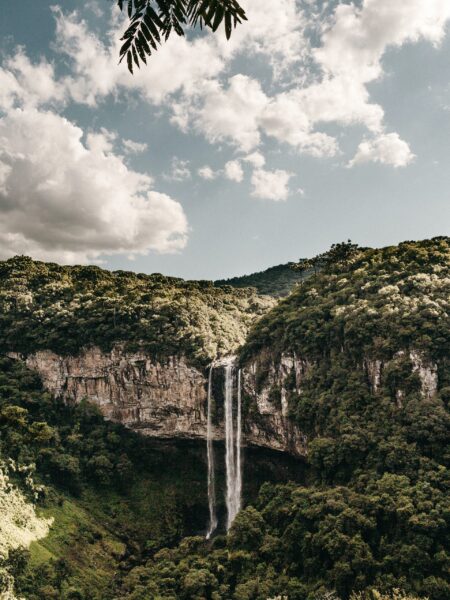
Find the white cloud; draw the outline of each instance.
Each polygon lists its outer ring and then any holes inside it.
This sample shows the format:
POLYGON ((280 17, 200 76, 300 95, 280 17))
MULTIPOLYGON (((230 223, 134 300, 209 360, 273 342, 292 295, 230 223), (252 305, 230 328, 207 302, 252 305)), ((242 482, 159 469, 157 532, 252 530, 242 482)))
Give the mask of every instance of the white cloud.
POLYGON ((32 64, 22 48, 18 48, 14 57, 5 60, 0 70, 0 111, 6 111, 18 106, 40 106, 51 103, 62 103, 66 97, 65 86, 56 80, 53 66, 44 59, 32 64))
POLYGON ((113 153, 110 146, 110 133, 105 131, 90 135, 88 147, 81 142, 83 131, 59 115, 34 109, 17 109, 0 119, 0 257, 6 257, 18 253, 30 254, 36 258, 55 260, 59 262, 89 262, 110 254, 145 254, 150 251, 165 252, 177 251, 186 245, 188 227, 186 217, 180 204, 168 196, 151 190, 152 179, 146 175, 130 170, 120 157, 113 153))
POLYGON ((219 77, 238 54, 259 54, 264 56, 277 74, 304 59, 309 44, 304 35, 307 19, 295 0, 280 0, 275 4, 270 0, 242 0, 250 19, 234 31, 231 41, 227 41, 221 32, 217 35, 209 33, 191 40, 174 35, 152 55, 150 66, 136 71, 133 77, 127 72, 125 64, 117 66, 117 58, 121 43, 120 38, 125 22, 116 17, 107 36, 107 43, 102 43, 89 29, 86 23, 76 13, 64 14, 59 7, 54 9, 57 26, 57 49, 72 58, 74 76, 66 81, 72 97, 78 101, 93 105, 100 99, 120 88, 137 90, 152 103, 160 104, 170 95, 180 91, 187 96, 196 95, 198 85, 204 81, 219 77))
POLYGON ((358 164, 370 162, 377 162, 383 164, 390 165, 396 168, 406 166, 413 161, 414 155, 411 151, 407 143, 401 139, 397 133, 381 134, 373 139, 361 142, 355 156, 349 163, 350 167, 358 164))
POLYGON ((167 173, 163 175, 166 180, 180 182, 191 178, 191 173, 188 160, 184 160, 174 156, 171 161, 171 170, 167 173))
POLYGON ((204 167, 199 168, 197 172, 199 176, 203 179, 208 180, 213 180, 217 177, 219 173, 215 172, 212 168, 207 165, 203 166, 204 167))
POLYGON ((231 181, 240 182, 243 180, 244 173, 241 165, 239 161, 235 160, 230 160, 225 164, 224 171, 225 177, 231 181))
POLYGON ((118 39, 124 23, 113 23, 106 43, 100 42, 76 14, 62 16, 61 10, 56 10, 58 49, 71 57, 73 74, 64 80, 64 90, 75 100, 93 105, 106 96, 124 91, 136 91, 148 102, 170 108, 172 122, 186 132, 193 130, 202 134, 212 143, 227 142, 244 152, 255 151, 266 135, 293 146, 300 152, 319 157, 336 155, 339 151, 336 139, 316 129, 319 124, 334 122, 344 126, 360 123, 373 133, 384 134, 383 107, 371 101, 367 85, 383 75, 382 58, 387 48, 424 39, 436 44, 444 35, 446 22, 450 17, 450 3, 446 0, 405 0, 401 3, 390 0, 365 0, 360 4, 338 4, 328 21, 319 23, 317 7, 311 2, 305 10, 294 0, 280 0, 275 4, 270 0, 243 0, 250 20, 237 28, 229 42, 220 35, 204 35, 190 40, 173 36, 151 59, 151 65, 130 76, 124 64, 117 67, 118 39), (288 90, 269 94, 256 79, 232 70, 232 60, 239 56, 259 55, 272 66, 275 80, 280 76, 288 90), (312 27, 319 37, 313 48, 308 37, 312 27))
POLYGON ((252 190, 251 195, 257 198, 278 201, 282 201, 286 200, 289 194, 289 181, 292 175, 292 174, 284 170, 279 169, 271 171, 262 169, 256 169, 253 173, 251 178, 252 190))
POLYGON ((145 152, 148 148, 148 144, 135 141, 123 138, 121 142, 125 152, 128 154, 137 154, 145 152))
POLYGON ((234 31, 230 41, 225 41, 224 37, 218 38, 223 55, 229 57, 241 53, 247 56, 251 54, 260 55, 272 66, 276 79, 295 64, 300 64, 308 57, 309 43, 306 33, 310 20, 296 0, 279 0, 275 3, 271 0, 241 0, 249 19, 234 31))
POLYGON ((95 154, 108 154, 113 152, 115 143, 117 138, 117 134, 108 130, 102 128, 97 132, 93 131, 89 131, 86 137, 86 144, 87 148, 95 154))
POLYGON ((171 94, 182 91, 188 96, 199 82, 218 76, 226 66, 214 37, 201 37, 189 42, 185 37, 172 36, 167 44, 163 44, 152 56, 150 65, 135 72, 134 77, 129 74, 125 64, 117 64, 120 46, 120 34, 123 30, 124 22, 114 23, 107 35, 108 43, 103 43, 90 31, 86 22, 80 19, 77 13, 65 14, 59 9, 55 9, 58 51, 66 54, 71 59, 73 75, 65 79, 65 84, 71 96, 75 101, 94 106, 104 97, 122 90, 137 90, 143 98, 154 104, 160 104, 171 94))
POLYGON ((250 151, 261 142, 258 124, 258 118, 268 101, 258 82, 250 77, 239 74, 230 78, 228 88, 224 89, 218 81, 205 82, 201 88, 198 102, 194 103, 190 100, 185 103, 184 108, 196 130, 204 134, 210 142, 227 141, 237 146, 244 151, 250 151))
POLYGON ((450 16, 450 3, 445 0, 404 0, 400 3, 389 0, 364 0, 361 7, 351 4, 340 4, 336 7, 330 27, 322 34, 322 45, 313 51, 313 56, 322 70, 323 78, 321 82, 302 90, 296 90, 292 93, 298 101, 305 104, 307 114, 313 122, 334 121, 344 124, 361 123, 374 132, 382 131, 383 110, 381 106, 371 103, 366 85, 383 76, 382 57, 388 48, 423 39, 436 44, 441 40, 445 32, 445 25, 450 16))
POLYGON ((262 153, 256 151, 243 157, 243 160, 249 163, 254 167, 256 168, 260 168, 264 166, 265 164, 265 158, 262 153))

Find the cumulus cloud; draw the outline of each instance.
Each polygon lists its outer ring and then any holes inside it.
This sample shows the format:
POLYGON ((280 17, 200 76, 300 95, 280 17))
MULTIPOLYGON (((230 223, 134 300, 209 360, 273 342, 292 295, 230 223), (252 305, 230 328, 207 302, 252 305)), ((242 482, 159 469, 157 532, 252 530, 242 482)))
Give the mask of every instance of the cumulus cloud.
POLYGON ((444 0, 430 0, 426 2, 419 0, 405 0, 401 2, 393 2, 389 0, 364 0, 360 7, 355 4, 339 4, 336 8, 330 25, 322 35, 322 44, 312 52, 323 73, 323 78, 321 82, 303 90, 296 90, 292 93, 298 100, 306 103, 308 114, 313 121, 336 121, 344 124, 361 123, 374 132, 382 130, 383 110, 381 106, 371 103, 367 88, 367 84, 383 76, 382 57, 389 47, 400 46, 407 42, 416 42, 423 39, 435 44, 441 40, 445 33, 445 25, 450 16, 450 4, 444 0))
POLYGON ((87 148, 95 154, 105 154, 113 152, 115 143, 117 139, 117 133, 102 128, 98 131, 89 131, 86 136, 86 144, 87 148))
POLYGON ((289 181, 292 176, 292 174, 284 170, 278 169, 273 171, 261 169, 256 169, 253 173, 251 177, 252 190, 251 195, 257 198, 278 201, 284 201, 288 198, 289 192, 289 181))
POLYGON ((241 164, 238 160, 230 160, 225 164, 224 171, 225 177, 231 181, 240 182, 243 180, 244 174, 241 164))
POLYGON ((196 130, 204 134, 210 142, 227 141, 235 145, 244 151, 249 151, 259 144, 260 138, 258 119, 268 100, 258 81, 242 74, 238 74, 230 78, 228 87, 224 88, 219 81, 204 82, 195 101, 191 99, 185 101, 183 108, 184 113, 189 115, 190 120, 196 130))
POLYGON ((36 258, 72 262, 87 262, 100 259, 105 255, 124 253, 128 255, 177 251, 185 246, 188 232, 187 220, 180 204, 168 196, 152 190, 152 179, 148 176, 131 170, 124 164, 123 159, 112 151, 110 134, 105 130, 89 135, 85 145, 82 141, 83 131, 59 115, 34 109, 17 109, 0 119, 0 254, 2 258, 18 253, 30 254, 36 258))
MULTIPOLYGON (((225 141, 243 152, 255 152, 266 135, 294 147, 300 152, 319 157, 335 156, 339 151, 337 139, 316 129, 322 123, 337 123, 343 126, 361 124, 374 134, 384 134, 383 107, 371 101, 367 85, 383 75, 382 57, 388 48, 423 39, 435 44, 441 42, 450 13, 450 3, 445 0, 406 0, 400 3, 389 0, 365 0, 361 3, 338 4, 327 19, 310 3, 302 5, 295 0, 280 0, 275 4, 270 0, 242 0, 250 19, 237 29, 228 43, 221 35, 197 36, 191 40, 174 35, 152 58, 151 67, 141 69, 131 78, 124 65, 117 66, 120 33, 124 23, 113 22, 105 41, 100 41, 76 13, 67 15, 56 9, 58 50, 65 53, 71 61, 72 72, 52 90, 52 69, 43 62, 39 66, 47 80, 43 94, 53 98, 69 97, 76 101, 94 105, 109 94, 118 94, 123 91, 135 91, 146 101, 169 108, 172 123, 187 132, 193 130, 202 134, 212 143, 225 141), (288 91, 262 85, 261 81, 231 69, 232 61, 239 55, 261 55, 272 68, 274 82, 281 77, 288 91), (311 29, 317 33, 313 48, 310 40, 311 29)), ((26 75, 33 67, 25 62, 0 76, 9 90, 2 102, 11 102, 19 75, 26 80, 29 98, 36 94, 29 82, 37 79, 26 75)))
POLYGON ((415 156, 411 151, 407 143, 401 139, 397 133, 380 135, 373 139, 361 142, 354 157, 349 163, 350 167, 358 164, 370 162, 375 162, 392 166, 396 168, 406 166, 413 161, 415 156))
POLYGON ((151 68, 138 70, 133 77, 129 75, 124 64, 118 67, 117 58, 121 43, 120 39, 124 24, 115 19, 108 33, 106 42, 102 42, 89 29, 88 25, 76 13, 66 14, 59 8, 54 9, 57 26, 57 49, 69 56, 72 61, 74 76, 65 81, 73 98, 78 101, 93 105, 103 97, 121 88, 137 90, 150 101, 159 104, 170 95, 180 91, 189 96, 196 94, 197 87, 204 81, 219 77, 238 54, 261 54, 267 59, 277 74, 304 59, 309 43, 304 34, 308 19, 294 0, 280 0, 275 4, 270 0, 242 0, 250 20, 235 30, 229 42, 224 36, 209 34, 189 40, 185 37, 172 36, 152 57, 151 68), (271 14, 271 19, 267 20, 267 14, 271 14))
POLYGON ((67 95, 65 85, 56 79, 54 67, 43 58, 33 64, 26 55, 23 49, 18 48, 14 57, 6 59, 0 69, 0 111, 7 111, 19 106, 41 106, 45 104, 56 104, 64 102, 67 95))

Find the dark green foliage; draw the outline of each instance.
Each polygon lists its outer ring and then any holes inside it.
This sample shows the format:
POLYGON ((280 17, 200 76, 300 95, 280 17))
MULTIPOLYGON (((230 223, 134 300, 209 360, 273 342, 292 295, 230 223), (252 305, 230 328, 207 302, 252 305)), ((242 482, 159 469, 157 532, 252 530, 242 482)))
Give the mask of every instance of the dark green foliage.
MULTIPOLYGON (((294 369, 285 382, 291 418, 308 439, 308 455, 300 483, 263 484, 258 498, 239 513, 228 535, 208 541, 201 537, 185 537, 179 514, 167 512, 160 536, 143 538, 132 526, 127 543, 128 554, 111 588, 97 598, 129 600, 265 600, 278 597, 294 600, 343 599, 363 600, 411 599, 449 600, 450 594, 450 476, 450 414, 449 323, 450 240, 446 237, 377 250, 356 248, 350 242, 334 246, 312 276, 257 323, 241 353, 242 365, 257 360, 256 384, 262 388, 267 384, 267 369, 285 353, 294 354, 308 365, 298 388, 294 369), (436 390, 424 391, 416 360, 435 369, 438 385, 436 390), (369 371, 377 363, 382 375, 376 386, 369 371), (387 595, 371 592, 376 588, 387 595)), ((17 364, 5 360, 0 385, 0 429, 3 449, 22 462, 37 461, 39 472, 61 490, 70 485, 73 493, 83 497, 87 490, 94 501, 112 489, 126 490, 139 470, 143 453, 134 436, 103 420, 92 406, 62 407, 41 391, 35 377, 17 364)), ((31 582, 23 572, 25 560, 19 556, 11 559, 22 590, 44 589, 47 598, 87 592, 62 586, 58 581, 68 581, 63 564, 33 572, 31 582)), ((93 298, 97 289, 104 293, 105 278, 120 284, 120 276, 94 268, 82 268, 74 282, 93 298)), ((163 280, 162 288, 171 290, 166 306, 178 306, 177 285, 187 286, 197 302, 195 285, 163 280)), ((143 293, 135 278, 127 274, 128 301, 132 303, 135 292, 143 293)), ((61 331, 51 325, 46 343, 61 344, 61 331)), ((278 407, 282 391, 275 385, 269 391, 270 401, 278 407)), ((95 530, 79 531, 85 544, 95 544, 95 530)), ((254 474, 253 461, 248 451, 245 463, 245 480, 254 474)), ((158 351, 155 330, 145 340, 158 351)), ((2 316, 11 333, 17 323, 2 316)), ((30 302, 16 293, 16 306, 30 302)), ((133 344, 133 329, 121 338, 133 344)), ((251 413, 251 400, 244 394, 244 404, 251 413)), ((8 274, 6 290, 10 291, 13 277, 8 274)), ((27 274, 27 293, 34 279, 27 274)), ((156 275, 151 280, 160 295, 156 275)), ((218 293, 206 285, 207 294, 218 293)), ((40 284, 33 282, 35 295, 40 284)))
MULTIPOLYGON (((416 243, 410 242, 379 250, 360 250, 350 243, 335 246, 313 276, 256 324, 241 354, 242 363, 258 358, 257 385, 265 385, 268 367, 284 353, 294 353, 310 365, 297 392, 294 373, 286 381, 292 418, 309 439, 307 486, 264 484, 255 507, 249 506, 238 515, 226 539, 190 546, 185 544, 154 556, 140 571, 143 592, 154 589, 155 597, 182 598, 186 574, 197 568, 210 575, 211 588, 202 598, 238 600, 264 600, 282 595, 291 600, 316 600, 323 597, 348 599, 353 592, 363 591, 365 598, 378 598, 369 591, 375 588, 387 593, 395 587, 431 600, 447 600, 450 596, 450 504, 449 449, 450 435, 448 350, 450 346, 449 300, 450 246, 448 237, 416 243), (438 370, 438 391, 430 396, 424 392, 413 358, 418 355, 438 370), (374 390, 366 361, 380 360, 384 368, 378 389, 374 390), (170 582, 160 574, 169 568, 170 582)), ((277 388, 270 390, 271 402, 276 404, 277 388)), ((124 589, 125 600, 135 596, 124 589)), ((137 576, 132 570, 125 582, 137 576)))
POLYGON ((76 354, 82 347, 94 344, 107 351, 117 342, 124 342, 129 350, 144 349, 161 360, 171 354, 184 355, 192 362, 201 366, 217 355, 231 352, 244 341, 247 329, 254 318, 267 310, 272 302, 260 298, 251 290, 237 290, 230 287, 217 288, 209 281, 189 282, 156 274, 152 275, 137 274, 121 271, 109 272, 94 266, 61 267, 55 264, 34 261, 27 257, 17 257, 0 263, 0 352, 14 351, 26 354, 42 349, 49 349, 61 354, 76 354))
POLYGON ((307 280, 258 323, 249 337, 243 353, 244 359, 264 348, 270 348, 273 353, 292 350, 311 360, 320 360, 335 353, 343 353, 355 360, 365 357, 390 358, 397 352, 411 348, 426 351, 433 359, 446 358, 450 344, 450 326, 448 317, 450 289, 450 239, 442 237, 420 242, 405 242, 397 246, 362 251, 347 267, 340 264, 307 280))
POLYGON ((227 39, 230 38, 233 28, 246 19, 245 12, 236 0, 116 0, 120 10, 126 9, 130 23, 122 38, 123 44, 120 50, 120 62, 126 57, 128 69, 132 74, 134 65, 139 68, 142 61, 145 65, 152 52, 157 50, 160 44, 168 39, 173 31, 180 36, 184 35, 185 27, 206 27, 215 32, 223 22, 227 39))
POLYGON ((218 280, 214 282, 216 286, 231 286, 237 288, 245 288, 252 287, 256 289, 258 293, 269 296, 280 297, 286 296, 292 292, 292 290, 306 278, 312 274, 312 267, 308 262, 308 266, 303 270, 296 268, 298 263, 289 263, 280 265, 249 275, 223 280, 218 280))
MULTIPOLYGON (((105 584, 112 585, 112 574, 116 569, 127 570, 143 557, 155 553, 159 548, 178 542, 181 537, 203 528, 207 518, 205 484, 206 467, 203 462, 203 448, 158 444, 119 425, 104 420, 97 407, 83 401, 74 407, 55 400, 43 390, 39 377, 18 361, 0 357, 0 457, 2 464, 11 457, 19 466, 36 465, 35 482, 46 485, 40 495, 38 509, 55 518, 48 537, 40 542, 45 559, 27 565, 27 557, 17 551, 10 553, 6 567, 16 580, 16 588, 28 599, 76 597, 72 582, 84 599, 101 600, 111 597, 111 591, 104 592, 105 584), (89 564, 89 555, 100 562, 98 576, 94 565, 89 564), (47 559, 48 551, 65 561, 47 559), (106 563, 111 572, 102 573, 106 563), (87 568, 92 569, 92 574, 86 574, 87 568)), ((12 474, 18 486, 29 472, 28 468, 12 474)))

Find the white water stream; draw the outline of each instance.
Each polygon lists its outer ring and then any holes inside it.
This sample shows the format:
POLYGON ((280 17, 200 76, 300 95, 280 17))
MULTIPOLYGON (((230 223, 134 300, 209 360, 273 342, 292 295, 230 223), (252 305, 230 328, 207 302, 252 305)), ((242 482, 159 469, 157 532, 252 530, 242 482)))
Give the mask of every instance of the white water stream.
POLYGON ((209 516, 209 525, 206 537, 208 540, 217 527, 218 523, 216 512, 216 501, 215 478, 215 464, 213 440, 212 421, 212 376, 213 366, 210 367, 208 382, 207 413, 207 450, 208 472, 208 494, 209 516))
MULTIPOLYGON (((225 440, 226 493, 227 519, 227 530, 230 528, 237 514, 241 508, 242 499, 242 455, 241 451, 242 441, 242 412, 241 389, 241 370, 237 374, 237 397, 236 408, 234 412, 233 399, 233 366, 234 362, 231 358, 222 363, 225 370, 224 402, 225 440)), ((206 536, 208 540, 217 527, 218 523, 216 511, 215 468, 213 440, 212 413, 212 381, 213 365, 209 371, 207 409, 207 444, 208 480, 209 527, 206 536)))

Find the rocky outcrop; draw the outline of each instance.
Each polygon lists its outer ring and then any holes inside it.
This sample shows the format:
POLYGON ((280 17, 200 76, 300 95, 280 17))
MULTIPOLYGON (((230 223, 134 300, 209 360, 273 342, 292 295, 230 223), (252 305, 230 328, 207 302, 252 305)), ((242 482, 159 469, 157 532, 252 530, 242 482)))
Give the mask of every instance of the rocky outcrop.
POLYGON ((40 374, 46 389, 67 402, 77 402, 86 399, 98 405, 105 417, 147 434, 162 438, 175 437, 203 437, 206 424, 204 412, 204 404, 206 400, 205 380, 201 372, 187 364, 183 358, 171 357, 164 364, 153 359, 143 352, 125 353, 119 346, 106 353, 95 347, 84 350, 77 356, 62 357, 50 351, 40 351, 26 358, 26 365, 40 374))
MULTIPOLYGON (((207 416, 207 380, 202 372, 188 364, 183 357, 170 357, 163 363, 142 352, 129 353, 117 346, 110 352, 103 352, 97 347, 86 349, 76 356, 61 356, 50 351, 41 351, 24 358, 28 367, 39 373, 47 390, 68 402, 79 402, 86 399, 98 405, 106 418, 119 422, 143 434, 160 438, 206 438, 207 416)), ((266 389, 257 395, 257 408, 246 417, 244 423, 244 443, 289 452, 295 455, 306 455, 306 440, 288 418, 286 402, 277 408, 268 401, 266 389)), ((303 367, 300 363, 288 363, 287 359, 282 362, 280 374, 270 373, 269 378, 284 376, 291 368, 297 368, 300 380, 303 367)), ((248 394, 256 394, 253 382, 254 374, 251 369, 243 371, 243 384, 248 394)), ((224 438, 223 418, 219 418, 214 425, 214 438, 220 440, 224 438)), ((213 371, 222 369, 219 363, 213 371)))
POLYGON ((248 430, 247 435, 256 439, 262 439, 267 438, 271 440, 271 447, 288 452, 295 455, 307 455, 307 438, 292 421, 289 416, 289 402, 288 395, 291 390, 301 394, 301 383, 311 365, 305 360, 299 358, 294 354, 282 354, 278 361, 263 355, 259 357, 245 368, 242 375, 244 393, 252 399, 253 418, 248 419, 246 426, 248 430))
MULTIPOLYGON (((97 347, 86 349, 76 356, 61 356, 49 351, 41 351, 24 358, 28 367, 40 373, 46 389, 67 402, 79 402, 84 398, 98 405, 106 418, 123 424, 146 435, 161 438, 206 439, 207 417, 207 379, 201 371, 189 365, 183 357, 170 357, 164 362, 158 361, 144 352, 126 353, 122 347, 116 346, 111 352, 103 352, 97 347)), ((263 351, 241 371, 242 393, 245 400, 244 443, 287 452, 296 456, 307 456, 307 438, 290 417, 290 396, 302 395, 302 384, 313 364, 294 353, 284 353, 276 358, 267 351, 263 351)), ((423 398, 431 398, 438 389, 437 367, 418 351, 396 353, 393 361, 406 356, 411 361, 412 369, 420 378, 423 398)), ((223 407, 223 364, 219 361, 214 367, 213 376, 215 404, 215 416, 213 422, 213 437, 217 440, 224 440, 223 407)), ((384 372, 390 363, 367 358, 363 362, 370 388, 373 394, 379 393, 383 385, 384 372)), ((398 389, 396 396, 397 404, 402 407, 404 392, 398 389)), ((12 353, 13 358, 23 358, 12 353)))
POLYGON ((409 356, 413 366, 413 372, 416 372, 419 376, 421 383, 421 391, 423 397, 428 399, 436 394, 438 387, 438 372, 437 365, 433 363, 417 350, 411 350, 409 356))
MULTIPOLYGON (((430 360, 424 353, 414 349, 407 352, 403 350, 398 352, 394 355, 393 360, 400 359, 406 357, 410 360, 412 367, 412 371, 418 375, 420 380, 422 398, 429 399, 435 395, 438 389, 438 372, 437 365, 430 360)), ((390 363, 390 361, 384 361, 377 359, 372 359, 366 358, 364 361, 364 366, 368 379, 370 388, 373 393, 378 393, 381 388, 383 381, 383 372, 390 363)), ((402 403, 404 394, 403 390, 396 390, 396 397, 399 407, 402 403)))
POLYGON ((364 366, 368 379, 371 391, 376 394, 380 390, 381 384, 381 379, 383 366, 383 362, 378 359, 368 359, 368 358, 364 360, 364 366))

